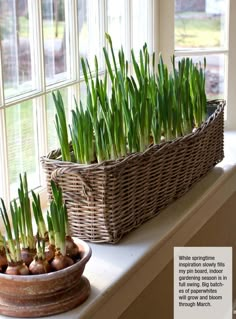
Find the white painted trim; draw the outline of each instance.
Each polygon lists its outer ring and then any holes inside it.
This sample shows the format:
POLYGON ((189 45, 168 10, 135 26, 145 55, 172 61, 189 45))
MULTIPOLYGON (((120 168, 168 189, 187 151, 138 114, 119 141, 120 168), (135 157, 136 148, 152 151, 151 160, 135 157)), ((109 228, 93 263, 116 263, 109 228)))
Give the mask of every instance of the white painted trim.
MULTIPOLYGON (((74 14, 71 20, 71 30, 74 30, 71 35, 72 39, 72 46, 74 46, 74 52, 72 56, 73 60, 74 76, 76 83, 79 83, 80 77, 80 61, 79 42, 79 38, 78 34, 79 30, 79 19, 78 14, 74 14)), ((74 105, 74 96, 78 101, 79 99, 79 86, 77 85, 71 85, 71 90, 70 88, 71 93, 70 104, 72 109, 72 104, 74 105)), ((73 12, 77 13, 78 11, 78 2, 72 1, 71 5, 72 11, 73 12)))
POLYGON ((147 42, 150 46, 151 50, 152 53, 154 50, 154 14, 153 16, 154 10, 154 0, 149 0, 147 6, 148 7, 147 10, 148 22, 148 37, 147 42))
POLYGON ((2 64, 2 60, 1 47, 0 49, 0 85, 2 89, 1 91, 0 89, 0 139, 1 137, 0 144, 0 174, 1 178, 0 183, 0 197, 4 198, 4 202, 9 200, 9 192, 10 194, 9 185, 9 181, 8 171, 7 150, 7 143, 5 119, 5 112, 4 108, 1 108, 1 105, 4 105, 4 96, 3 79, 2 64))
MULTIPOLYGON (((235 38, 236 22, 235 18, 236 12, 236 2, 233 0, 227 0, 226 3, 226 32, 227 36, 225 46, 224 48, 189 49, 184 50, 180 49, 174 51, 176 56, 186 56, 218 54, 225 54, 225 90, 226 94, 227 106, 225 112, 225 125, 226 129, 232 130, 236 130, 236 109, 235 105, 236 97, 236 92, 235 88, 236 80, 236 36, 235 38)), ((174 20, 173 0, 168 1, 160 0, 160 6, 161 4, 160 13, 161 11, 160 21, 162 21, 160 28, 161 32, 160 37, 162 39, 160 51, 165 44, 166 46, 166 51, 164 51, 166 57, 165 61, 169 62, 168 61, 168 55, 172 54, 171 49, 174 44, 174 31, 171 20, 175 21, 174 20), (165 27, 166 22, 166 29, 165 27)))
MULTIPOLYGON (((65 10, 66 20, 69 21, 70 37, 67 37, 67 47, 71 49, 67 53, 67 60, 71 60, 70 67, 70 79, 62 80, 58 78, 56 83, 46 85, 44 65, 44 50, 43 31, 42 8, 40 1, 29 0, 29 13, 30 43, 34 44, 32 56, 32 72, 35 77, 35 81, 34 85, 35 89, 4 100, 4 93, 2 89, 0 100, 1 109, 0 114, 0 126, 1 138, 0 149, 1 153, 0 155, 1 165, 0 169, 1 177, 1 193, 8 203, 9 199, 9 179, 7 175, 7 150, 5 114, 5 109, 28 100, 32 100, 32 103, 36 104, 37 116, 39 157, 47 153, 47 116, 45 99, 47 94, 58 89, 67 88, 70 95, 69 100, 70 108, 74 105, 73 96, 79 99, 79 85, 83 79, 80 75, 80 61, 79 50, 78 23, 79 23, 77 14, 78 10, 78 5, 77 0, 68 0, 65 5, 65 10)), ((105 42, 104 32, 107 31, 107 0, 99 0, 99 17, 101 25, 101 32, 102 46, 107 45, 105 42)), ((127 30, 127 34, 124 40, 128 47, 128 52, 131 47, 132 32, 131 28, 132 20, 132 11, 131 0, 125 2, 126 7, 125 16, 125 21, 127 30)), ((149 4, 149 12, 152 16, 153 3, 159 0, 148 0, 149 4)), ((152 41, 154 34, 152 30, 149 33, 149 37, 152 41)), ((41 185, 43 180, 43 173, 40 165, 41 185)), ((148 22, 151 30, 153 16, 148 22)), ((0 78, 0 84, 2 88, 3 81, 0 78)), ((100 74, 104 75, 104 70, 101 70, 100 74)), ((158 23, 158 19, 155 19, 155 23, 158 23)), ((133 6, 136 2, 133 0, 133 6)))
POLYGON ((3 104, 4 106, 4 94, 3 79, 3 70, 2 55, 1 40, 0 43, 0 89, 1 87, 0 92, 0 109, 3 104))
MULTIPOLYGON (((36 40, 35 44, 37 48, 36 53, 34 52, 35 57, 37 53, 36 73, 37 75, 38 87, 40 94, 33 100, 35 112, 36 113, 35 122, 37 133, 38 145, 38 162, 40 157, 46 154, 48 149, 47 136, 47 120, 45 99, 45 95, 41 95, 46 91, 46 83, 44 65, 44 52, 43 31, 42 8, 40 2, 34 3, 30 2, 31 9, 33 12, 34 21, 31 21, 32 25, 31 26, 34 31, 34 36, 36 40)), ((40 187, 44 186, 43 171, 41 165, 39 161, 39 166, 38 170, 39 174, 39 179, 40 187)))
POLYGON ((8 166, 8 160, 7 143, 6 128, 5 113, 5 109, 0 109, 0 135, 1 139, 0 148, 0 164, 1 162, 0 169, 0 173, 1 179, 0 184, 0 196, 4 199, 6 206, 9 201, 10 195, 10 187, 9 183, 8 166), (4 183, 2 182, 1 181, 4 181, 4 183))
POLYGON ((158 58, 160 43, 159 36, 160 38, 160 27, 159 10, 160 12, 159 4, 159 0, 153 0, 153 51, 154 51, 156 55, 156 59, 158 59, 158 58))
POLYGON ((159 28, 159 37, 160 41, 159 45, 159 49, 162 55, 164 61, 167 65, 170 70, 171 68, 171 56, 173 56, 174 52, 174 7, 175 1, 173 0, 159 0, 160 4, 159 9, 159 21, 160 19, 159 28))
POLYGON ((228 49, 195 49, 189 50, 191 49, 187 49, 185 50, 175 50, 175 55, 178 56, 188 55, 189 56, 196 56, 200 55, 205 56, 203 55, 222 54, 226 54, 228 53, 228 49))
POLYGON ((236 18, 235 20, 236 12, 236 1, 234 0, 230 0, 229 19, 229 29, 228 42, 229 46, 228 61, 228 77, 227 104, 227 120, 225 124, 226 128, 229 129, 236 129, 236 88, 235 90, 236 82, 236 71, 235 73, 236 67, 236 38, 235 34, 236 26, 236 18))

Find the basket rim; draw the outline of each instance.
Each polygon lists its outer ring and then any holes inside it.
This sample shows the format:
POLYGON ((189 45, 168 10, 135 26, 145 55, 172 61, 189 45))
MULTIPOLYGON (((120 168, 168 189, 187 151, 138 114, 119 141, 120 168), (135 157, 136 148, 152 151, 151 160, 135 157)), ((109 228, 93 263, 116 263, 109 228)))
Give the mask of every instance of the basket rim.
POLYGON ((128 155, 124 157, 119 158, 115 160, 105 160, 100 163, 83 164, 72 162, 68 162, 52 158, 55 153, 61 154, 61 150, 60 148, 53 150, 46 155, 41 157, 40 160, 43 163, 52 163, 69 167, 74 168, 72 167, 78 168, 82 170, 92 170, 97 169, 102 170, 117 167, 125 162, 137 157, 141 158, 145 156, 150 152, 154 150, 157 152, 163 148, 175 146, 177 143, 181 143, 183 141, 189 140, 198 135, 208 127, 224 110, 226 102, 224 99, 216 99, 207 101, 207 105, 211 105, 218 106, 214 113, 205 120, 197 129, 192 132, 180 137, 174 139, 169 141, 165 141, 161 143, 152 145, 143 152, 135 152, 128 155))

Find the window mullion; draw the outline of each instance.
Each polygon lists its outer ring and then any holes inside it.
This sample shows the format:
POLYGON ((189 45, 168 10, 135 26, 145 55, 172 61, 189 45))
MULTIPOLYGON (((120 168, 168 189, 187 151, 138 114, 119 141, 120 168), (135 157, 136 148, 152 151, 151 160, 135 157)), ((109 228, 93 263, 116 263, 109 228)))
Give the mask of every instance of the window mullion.
POLYGON ((198 55, 200 56, 216 54, 226 54, 228 53, 228 49, 195 49, 195 48, 191 50, 187 49, 181 50, 175 50, 175 56, 181 56, 185 55, 190 56, 194 56, 198 55))
POLYGON ((160 30, 159 18, 160 14, 159 5, 159 0, 153 0, 153 51, 155 52, 156 56, 156 60, 158 61, 159 52, 160 48, 160 42, 159 38, 160 30))
MULTIPOLYGON (((108 4, 108 0, 103 0, 102 3, 103 4, 102 7, 102 13, 101 11, 102 16, 101 23, 103 23, 103 26, 104 30, 103 34, 108 33, 108 4)), ((105 36, 103 36, 103 44, 107 49, 108 47, 108 45, 106 39, 105 41, 105 36)))
POLYGON ((0 47, 0 109, 4 104, 4 90, 3 75, 2 59, 2 55, 1 46, 0 47))
POLYGON ((227 88, 227 117, 226 128, 231 129, 235 129, 236 127, 236 107, 235 109, 236 93, 235 87, 236 79, 236 71, 235 73, 236 65, 236 39, 235 35, 236 25, 235 15, 236 9, 236 1, 232 0, 230 0, 229 15, 229 27, 228 39, 229 51, 228 55, 226 58, 228 61, 228 70, 226 71, 228 74, 227 81, 228 79, 227 88))
MULTIPOLYGON (((72 78, 77 82, 80 80, 80 61, 79 40, 78 33, 79 27, 78 6, 78 0, 72 0, 71 3, 69 10, 66 10, 66 17, 69 22, 70 20, 70 31, 71 29, 70 35, 71 55, 71 56, 67 59, 71 61, 70 64, 72 78)), ((68 103, 70 108, 73 108, 74 104, 74 96, 78 102, 79 96, 79 90, 77 85, 71 85, 69 89, 68 90, 69 99, 68 103)))
MULTIPOLYGON (((35 70, 33 72, 38 90, 43 93, 46 93, 46 84, 44 66, 44 55, 43 32, 43 23, 41 1, 29 1, 30 5, 30 10, 32 15, 31 24, 31 28, 35 31, 32 34, 31 40, 33 44, 35 49, 33 54, 34 60, 33 66, 35 70)), ((33 100, 34 106, 34 124, 37 129, 37 134, 38 156, 39 160, 41 156, 46 155, 48 147, 47 142, 47 123, 46 110, 45 95, 41 95, 33 100)), ((39 165, 39 170, 40 182, 41 186, 43 182, 42 179, 43 173, 41 165, 39 165)))
POLYGON ((66 56, 66 61, 69 61, 69 66, 68 70, 70 74, 69 75, 70 80, 77 80, 78 78, 78 71, 79 73, 78 64, 78 56, 75 55, 78 53, 78 41, 79 43, 78 35, 76 36, 78 28, 77 8, 76 1, 72 0, 71 1, 65 2, 65 22, 67 26, 66 29, 66 52, 67 58, 66 56))
POLYGON ((31 33, 31 38, 30 40, 34 47, 32 59, 32 65, 33 69, 32 72, 34 76, 34 80, 36 81, 36 86, 40 92, 45 92, 45 87, 44 56, 43 33, 42 10, 40 1, 35 1, 31 0, 33 1, 29 1, 29 12, 31 12, 32 18, 31 20, 30 18, 30 29, 34 31, 32 32, 31 33))
POLYGON ((171 68, 171 62, 170 58, 174 53, 174 42, 175 44, 174 37, 174 15, 175 1, 173 0, 165 1, 167 0, 159 0, 160 4, 159 9, 159 25, 160 23, 159 36, 160 41, 159 44, 159 49, 162 54, 163 59, 169 68, 171 68))
MULTIPOLYGON (((135 0, 130 0, 130 13, 129 11, 130 15, 129 13, 130 20, 129 23, 130 39, 130 49, 134 48, 133 47, 133 41, 134 43, 133 34, 133 9, 135 4, 135 0)), ((131 61, 131 56, 130 58, 130 63, 131 61)))
MULTIPOLYGON (((9 203, 10 193, 8 169, 7 148, 6 123, 5 118, 5 109, 0 107, 0 164, 1 162, 0 169, 0 177, 1 175, 0 184, 0 197, 4 198, 5 203, 9 203)), ((3 73, 2 54, 1 47, 0 50, 0 106, 4 106, 4 92, 3 73)))
POLYGON ((78 4, 78 0, 74 0, 73 3, 73 7, 72 9, 74 13, 73 16, 73 24, 72 29, 74 45, 74 63, 76 72, 75 76, 77 82, 78 81, 80 80, 80 61, 79 38, 78 34, 79 26, 78 4))
POLYGON ((134 30, 133 25, 133 10, 135 9, 133 9, 135 5, 135 0, 130 0, 130 29, 129 27, 130 33, 130 47, 129 64, 129 71, 132 76, 134 74, 134 70, 132 61, 131 56, 131 49, 135 48, 134 47, 134 38, 133 34, 134 30))
POLYGON ((148 3, 148 15, 146 16, 150 17, 148 19, 148 40, 147 38, 148 44, 147 42, 149 49, 150 47, 150 52, 153 52, 154 50, 154 40, 153 42, 154 36, 153 38, 154 32, 154 18, 153 14, 154 10, 154 2, 156 2, 157 1, 149 0, 148 3))
POLYGON ((132 46, 132 5, 131 0, 127 0, 125 4, 126 8, 125 9, 126 17, 125 15, 126 33, 126 56, 129 62, 131 58, 130 54, 132 46))
POLYGON ((4 200, 6 204, 9 203, 10 195, 10 189, 9 176, 8 171, 9 173, 8 166, 8 158, 7 153, 8 155, 7 148, 7 141, 6 128, 5 113, 5 109, 3 108, 1 109, 0 110, 0 164, 1 162, 0 169, 0 174, 1 178, 0 185, 0 195, 4 200))
MULTIPOLYGON (((35 119, 34 124, 36 125, 37 129, 38 149, 38 156, 39 158, 47 154, 48 147, 47 138, 47 124, 46 126, 47 121, 46 110, 45 95, 42 95, 34 100, 36 112, 35 113, 35 119)), ((41 165, 39 165, 40 180, 42 185, 42 176, 43 174, 41 165)))

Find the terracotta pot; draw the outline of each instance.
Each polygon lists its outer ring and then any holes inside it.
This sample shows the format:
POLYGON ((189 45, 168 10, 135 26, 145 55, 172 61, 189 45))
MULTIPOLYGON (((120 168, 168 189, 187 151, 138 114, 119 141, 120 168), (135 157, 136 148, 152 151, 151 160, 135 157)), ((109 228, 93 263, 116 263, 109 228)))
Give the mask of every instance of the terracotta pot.
POLYGON ((83 241, 78 239, 74 239, 79 248, 81 259, 70 267, 59 271, 46 274, 38 275, 21 276, 0 274, 0 314, 9 316, 20 317, 37 317, 46 316, 67 311, 77 306, 88 298, 90 291, 90 285, 88 279, 82 276, 86 264, 91 256, 91 248, 83 241))

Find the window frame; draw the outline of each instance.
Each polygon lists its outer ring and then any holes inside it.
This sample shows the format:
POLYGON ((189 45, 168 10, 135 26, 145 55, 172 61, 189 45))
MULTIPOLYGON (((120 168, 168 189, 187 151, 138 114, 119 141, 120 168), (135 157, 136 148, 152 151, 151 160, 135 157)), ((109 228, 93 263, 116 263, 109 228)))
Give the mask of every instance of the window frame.
POLYGON ((225 118, 225 129, 232 130, 236 130, 236 109, 234 106, 236 99, 236 92, 235 88, 236 78, 236 40, 235 36, 236 24, 235 18, 236 12, 236 2, 232 0, 228 0, 228 17, 226 17, 226 33, 227 31, 226 47, 218 49, 194 50, 191 51, 187 50, 181 50, 175 51, 174 42, 175 44, 174 35, 174 28, 175 6, 175 0, 171 0, 167 1, 163 0, 159 0, 159 13, 158 15, 160 20, 159 27, 159 49, 166 63, 170 67, 171 65, 170 58, 174 53, 177 57, 187 53, 190 55, 202 55, 212 53, 225 53, 225 97, 226 101, 225 118), (165 22, 168 21, 168 24, 165 22))
MULTIPOLYGON (((12 98, 4 99, 4 89, 0 90, 0 172, 1 176, 0 187, 0 196, 2 196, 7 205, 10 201, 10 190, 9 165, 7 147, 6 120, 6 109, 23 102, 29 100, 33 101, 36 110, 38 127, 37 129, 38 139, 38 153, 39 158, 46 155, 48 150, 47 115, 46 97, 52 90, 67 88, 71 92, 70 97, 70 102, 72 102, 74 96, 79 100, 80 92, 80 86, 84 81, 83 77, 80 73, 80 57, 78 32, 79 28, 78 5, 78 0, 67 0, 68 2, 65 6, 65 14, 68 18, 70 31, 70 47, 74 46, 70 56, 71 78, 63 81, 47 85, 44 64, 43 20, 41 2, 28 0, 28 9, 33 20, 29 21, 30 28, 34 27, 33 37, 35 37, 34 43, 37 43, 37 54, 35 57, 34 66, 37 80, 36 85, 36 89, 19 95, 12 98)), ((126 10, 124 18, 127 26, 127 31, 125 41, 127 44, 127 50, 129 53, 132 46, 132 6, 135 5, 135 0, 125 0, 125 6, 126 10)), ((44 175, 41 164, 39 164, 40 185, 36 190, 41 194, 41 202, 43 207, 47 207, 47 196, 44 175)), ((150 17, 149 22, 150 35, 149 40, 153 49, 155 47, 153 23, 154 18, 153 9, 156 5, 156 0, 149 0, 148 12, 150 17)), ((101 22, 101 29, 104 33, 108 28, 107 12, 108 0, 101 0, 99 21, 101 22)), ((1 49, 0 51, 0 85, 3 89, 3 79, 1 78, 3 66, 2 64, 1 49)), ((108 45, 105 40, 105 36, 102 36, 102 46, 108 45)), ((101 70, 101 75, 105 74, 105 70, 101 70)), ((73 103, 67 103, 72 107, 73 103)))
MULTIPOLYGON (((70 88, 71 92, 70 97, 74 96, 79 99, 80 86, 84 79, 80 73, 79 38, 77 35, 79 23, 77 12, 78 8, 78 4, 77 0, 70 0, 70 8, 74 13, 70 18, 71 38, 70 40, 75 49, 73 50, 71 67, 73 71, 72 75, 72 79, 46 87, 44 69, 43 40, 42 10, 39 2, 33 2, 29 1, 34 18, 35 34, 38 38, 38 51, 39 51, 37 68, 39 83, 37 83, 38 89, 36 92, 32 92, 19 96, 13 100, 9 98, 4 104, 4 91, 0 89, 0 164, 0 168, 1 180, 5 182, 0 182, 0 192, 5 201, 9 203, 10 195, 10 191, 8 171, 7 141, 6 130, 6 108, 10 107, 18 103, 35 98, 38 121, 38 126, 40 127, 39 142, 39 156, 45 156, 48 148, 47 141, 47 125, 46 102, 46 95, 53 90, 60 88, 70 88)), ((149 28, 151 32, 149 39, 158 59, 159 52, 162 52, 163 58, 168 66, 172 65, 170 58, 174 53, 178 56, 188 51, 174 51, 174 6, 175 0, 150 0, 149 11, 149 28)), ((236 99, 236 91, 233 84, 236 83, 236 74, 234 71, 236 68, 236 39, 234 33, 236 26, 236 21, 234 17, 236 13, 236 2, 232 0, 229 0, 228 33, 228 41, 227 48, 221 49, 201 50, 188 52, 189 54, 220 53, 224 53, 226 57, 225 63, 227 64, 225 80, 226 88, 226 98, 227 102, 225 128, 235 130, 236 128, 236 109, 233 104, 236 99)), ((132 7, 135 3, 135 0, 127 0, 126 6, 127 11, 125 19, 128 24, 127 36, 128 50, 132 47, 132 7)), ((100 0, 102 5, 100 9, 101 15, 102 31, 107 30, 108 24, 106 12, 108 0, 100 0)), ((40 164, 40 168, 41 186, 37 189, 42 195, 42 202, 45 207, 47 200, 42 168, 40 164)), ((0 73, 0 86, 3 86, 2 71, 0 73)), ((0 71, 2 70, 2 58, 0 49, 0 71)), ((103 46, 107 45, 103 36, 103 46)), ((105 72, 101 70, 101 76, 105 72)))
POLYGON ((235 17, 236 13, 236 2, 232 0, 229 0, 229 6, 228 37, 228 58, 227 81, 227 120, 225 124, 226 129, 232 130, 236 130, 236 109, 234 105, 236 100, 236 92, 235 88, 236 78, 236 39, 235 35, 236 25, 235 17))

